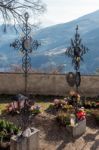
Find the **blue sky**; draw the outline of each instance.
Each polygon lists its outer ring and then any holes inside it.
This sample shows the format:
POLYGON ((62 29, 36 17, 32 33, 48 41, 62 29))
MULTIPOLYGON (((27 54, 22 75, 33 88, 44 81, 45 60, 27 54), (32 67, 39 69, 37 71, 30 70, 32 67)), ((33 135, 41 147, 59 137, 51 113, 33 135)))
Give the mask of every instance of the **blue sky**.
POLYGON ((84 15, 95 11, 99 9, 99 0, 42 0, 47 6, 47 11, 41 18, 42 26, 48 26, 56 24, 63 23, 70 21, 84 15))

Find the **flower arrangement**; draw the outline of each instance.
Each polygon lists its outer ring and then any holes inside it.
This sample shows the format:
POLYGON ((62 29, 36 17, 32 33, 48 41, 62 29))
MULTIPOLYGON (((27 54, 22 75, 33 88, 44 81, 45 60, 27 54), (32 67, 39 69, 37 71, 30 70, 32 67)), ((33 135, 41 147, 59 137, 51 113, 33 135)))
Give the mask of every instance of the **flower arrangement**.
POLYGON ((69 96, 70 97, 69 100, 69 104, 74 106, 76 104, 80 104, 81 101, 79 100, 81 99, 79 93, 78 93, 74 91, 70 91, 69 96))
POLYGON ((86 114, 84 110, 84 108, 80 108, 76 113, 71 113, 67 112, 67 113, 63 111, 60 111, 57 116, 56 118, 59 123, 66 126, 66 125, 70 125, 73 126, 80 121, 84 120, 86 118, 86 114))
POLYGON ((51 103, 47 109, 48 112, 52 112, 56 114, 56 112, 60 111, 69 112, 74 112, 73 106, 68 104, 67 98, 63 98, 65 99, 54 99, 54 102, 52 104, 51 103))
POLYGON ((30 109, 31 112, 33 112, 31 113, 35 115, 40 113, 40 106, 36 105, 36 106, 33 105, 30 109))
POLYGON ((40 113, 40 108, 37 104, 36 106, 33 101, 29 100, 25 103, 25 100, 21 100, 20 102, 18 101, 11 102, 7 107, 6 110, 7 112, 13 115, 18 114, 20 114, 22 109, 26 108, 25 107, 25 106, 29 108, 27 109, 33 113, 33 114, 37 114, 40 113))
POLYGON ((84 108, 80 108, 77 112, 76 114, 78 121, 84 120, 86 118, 86 114, 84 110, 84 108))
POLYGON ((54 105, 56 108, 60 108, 68 103, 64 100, 54 99, 54 105))

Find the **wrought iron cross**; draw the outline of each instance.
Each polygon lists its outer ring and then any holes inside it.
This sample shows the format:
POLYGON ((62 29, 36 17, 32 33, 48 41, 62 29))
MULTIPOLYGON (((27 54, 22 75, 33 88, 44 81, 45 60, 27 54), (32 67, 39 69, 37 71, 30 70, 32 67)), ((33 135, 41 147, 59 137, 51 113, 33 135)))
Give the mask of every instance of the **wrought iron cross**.
POLYGON ((79 73, 80 66, 80 62, 83 61, 84 61, 83 56, 84 55, 85 55, 87 51, 88 53, 88 48, 85 47, 82 43, 82 39, 80 38, 80 34, 78 32, 78 24, 76 28, 76 32, 74 38, 75 39, 71 39, 71 45, 68 49, 67 47, 66 54, 67 56, 72 58, 72 63, 74 67, 74 69, 76 72, 76 78, 75 83, 76 81, 75 85, 76 83, 76 89, 78 92, 78 87, 80 84, 80 78, 79 80, 80 72, 79 73))
POLYGON ((71 45, 68 49, 67 47, 66 54, 67 56, 72 58, 72 63, 74 67, 75 70, 78 71, 80 67, 80 62, 83 61, 83 55, 86 54, 87 50, 88 52, 88 48, 86 48, 82 43, 82 39, 80 38, 80 34, 78 32, 78 26, 77 24, 76 31, 74 39, 75 40, 71 39, 71 45))
POLYGON ((13 49, 17 49, 22 52, 23 56, 22 61, 22 68, 24 72, 25 76, 25 93, 27 96, 27 76, 29 71, 31 67, 31 59, 29 55, 30 53, 31 55, 32 51, 37 49, 40 44, 37 40, 33 40, 31 36, 30 35, 31 31, 31 27, 30 27, 28 22, 29 16, 28 12, 27 11, 24 15, 24 18, 25 22, 23 24, 22 31, 24 35, 23 36, 21 39, 17 39, 11 44, 9 45, 15 48, 13 49))

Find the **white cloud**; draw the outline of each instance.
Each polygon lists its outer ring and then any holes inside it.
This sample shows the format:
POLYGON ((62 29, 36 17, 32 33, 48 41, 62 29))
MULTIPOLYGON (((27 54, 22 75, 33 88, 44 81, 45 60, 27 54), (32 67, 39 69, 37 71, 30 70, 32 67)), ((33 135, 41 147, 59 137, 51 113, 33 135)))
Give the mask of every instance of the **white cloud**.
POLYGON ((43 0, 43 2, 47 4, 47 13, 45 13, 45 14, 41 19, 44 26, 47 26, 59 23, 67 22, 77 18, 84 15, 92 12, 99 9, 99 0, 43 0))

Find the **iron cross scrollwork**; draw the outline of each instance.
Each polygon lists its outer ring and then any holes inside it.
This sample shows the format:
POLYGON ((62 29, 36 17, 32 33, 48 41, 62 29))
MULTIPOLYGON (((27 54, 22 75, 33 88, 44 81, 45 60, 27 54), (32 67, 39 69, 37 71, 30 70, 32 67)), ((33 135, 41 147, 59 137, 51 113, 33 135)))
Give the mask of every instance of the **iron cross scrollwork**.
POLYGON ((78 32, 78 24, 76 28, 76 32, 74 38, 75 39, 71 39, 71 46, 68 48, 67 49, 65 54, 69 57, 73 58, 72 59, 72 64, 74 68, 75 72, 76 70, 75 76, 75 80, 76 88, 78 91, 78 86, 80 86, 81 78, 79 68, 80 70, 80 62, 83 61, 84 61, 83 56, 84 55, 88 52, 88 48, 85 47, 82 43, 82 39, 80 38, 80 34, 78 32))
POLYGON ((28 12, 27 11, 24 15, 24 20, 25 20, 23 24, 22 30, 23 34, 23 37, 21 39, 17 39, 11 44, 9 45, 15 48, 13 49, 17 49, 22 52, 23 56, 22 61, 22 68, 25 74, 25 94, 27 94, 27 75, 31 67, 31 59, 29 55, 31 52, 32 54, 32 51, 37 49, 40 45, 40 44, 37 40, 33 40, 31 36, 30 35, 31 31, 31 27, 30 27, 28 22, 29 16, 28 12))

